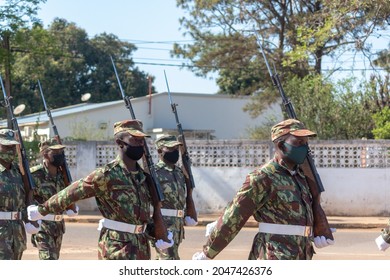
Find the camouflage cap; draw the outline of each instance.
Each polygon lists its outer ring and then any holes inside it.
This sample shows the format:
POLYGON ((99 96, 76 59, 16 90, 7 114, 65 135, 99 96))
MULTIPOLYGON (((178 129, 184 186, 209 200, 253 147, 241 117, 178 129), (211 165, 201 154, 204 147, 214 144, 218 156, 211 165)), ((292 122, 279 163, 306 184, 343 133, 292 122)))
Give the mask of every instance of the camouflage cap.
POLYGON ((0 129, 0 144, 3 145, 16 145, 20 143, 15 139, 15 133, 13 130, 9 129, 0 129))
POLYGON ((144 133, 142 128, 143 126, 142 122, 139 120, 134 119, 132 120, 126 120, 114 123, 114 135, 115 135, 120 132, 127 132, 131 135, 133 136, 144 137, 150 137, 150 136, 144 133))
POLYGON ((155 142, 156 148, 158 149, 165 146, 166 147, 171 148, 169 147, 174 147, 182 144, 181 142, 177 141, 176 137, 172 135, 163 135, 159 137, 158 137, 155 142))
POLYGON ((52 139, 43 141, 41 141, 38 145, 40 152, 41 152, 47 149, 53 150, 64 149, 65 147, 65 146, 58 143, 57 139, 53 138, 52 139))
POLYGON ((302 122, 299 121, 295 119, 287 119, 275 125, 271 128, 271 137, 272 141, 273 141, 280 137, 284 135, 289 134, 296 136, 316 136, 316 133, 306 129, 302 122))

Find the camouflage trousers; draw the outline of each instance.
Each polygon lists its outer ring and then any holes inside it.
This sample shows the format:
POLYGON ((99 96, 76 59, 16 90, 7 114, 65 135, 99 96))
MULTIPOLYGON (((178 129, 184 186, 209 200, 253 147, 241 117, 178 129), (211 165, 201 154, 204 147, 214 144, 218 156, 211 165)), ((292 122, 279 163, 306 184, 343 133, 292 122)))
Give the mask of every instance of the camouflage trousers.
POLYGON ((161 250, 157 248, 154 246, 154 242, 152 246, 155 247, 155 248, 156 252, 156 260, 180 260, 179 253, 178 254, 179 247, 179 243, 177 243, 175 242, 173 246, 166 249, 161 250))
POLYGON ((257 233, 254 238, 251 251, 248 258, 250 260, 311 260, 314 253, 314 249, 312 245, 311 241, 309 237, 294 236, 278 235, 261 233, 257 233))
POLYGON ((31 235, 31 241, 34 247, 38 248, 39 254, 39 259, 42 260, 58 260, 60 256, 60 251, 62 244, 63 235, 53 236, 45 232, 41 231, 36 234, 31 235))
POLYGON ((134 234, 123 232, 118 231, 105 228, 102 228, 99 239, 98 244, 98 260, 151 260, 151 255, 150 248, 148 239, 146 234, 134 234))
POLYGON ((5 221, 0 221, 2 223, 0 226, 0 260, 21 260, 24 251, 27 248, 26 243, 26 233, 24 227, 23 222, 19 221, 7 221, 3 220, 5 221))

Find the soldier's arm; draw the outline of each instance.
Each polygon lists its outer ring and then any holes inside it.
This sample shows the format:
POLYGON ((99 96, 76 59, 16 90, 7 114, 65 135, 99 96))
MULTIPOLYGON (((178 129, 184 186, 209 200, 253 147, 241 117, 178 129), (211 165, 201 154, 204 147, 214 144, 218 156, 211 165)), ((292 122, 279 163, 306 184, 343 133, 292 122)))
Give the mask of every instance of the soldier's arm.
POLYGON ((203 251, 207 257, 212 259, 220 253, 235 237, 248 220, 261 206, 265 193, 260 191, 258 177, 252 176, 249 174, 240 190, 239 190, 231 203, 226 208, 222 216, 220 216, 214 229, 211 233, 203 251))
POLYGON ((81 200, 96 196, 103 192, 106 187, 104 175, 101 171, 97 170, 86 177, 74 182, 70 185, 56 194, 51 197, 45 202, 39 205, 38 210, 42 215, 46 215, 50 213, 61 213, 65 210, 71 205, 81 200))

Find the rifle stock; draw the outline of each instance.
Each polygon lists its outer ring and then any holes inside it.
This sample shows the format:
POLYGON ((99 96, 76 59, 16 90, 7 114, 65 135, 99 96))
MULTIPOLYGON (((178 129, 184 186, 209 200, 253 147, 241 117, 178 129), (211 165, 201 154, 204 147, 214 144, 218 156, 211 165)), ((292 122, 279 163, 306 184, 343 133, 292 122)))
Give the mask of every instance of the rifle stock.
POLYGON ((195 206, 192 195, 192 192, 195 187, 195 184, 192 172, 191 165, 191 161, 186 143, 184 134, 181 123, 180 123, 176 107, 179 106, 175 103, 173 103, 168 83, 167 76, 164 70, 164 74, 168 92, 169 100, 176 122, 179 136, 178 137, 178 141, 182 143, 179 150, 181 155, 183 171, 187 188, 186 205, 186 209, 187 215, 197 221, 197 215, 195 206))
MULTIPOLYGON (((144 154, 143 158, 144 166, 149 176, 147 176, 147 182, 150 192, 152 196, 154 207, 153 215, 154 225, 154 235, 156 239, 162 239, 167 241, 167 230, 162 218, 161 209, 162 201, 164 200, 164 196, 161 190, 161 187, 158 181, 157 176, 156 170, 148 147, 146 139, 144 137, 144 154)), ((131 101, 131 97, 125 96, 114 61, 112 57, 110 56, 113 67, 115 73, 122 97, 125 103, 126 108, 129 110, 132 119, 136 119, 134 111, 132 107, 131 101)))
MULTIPOLYGON (((313 208, 314 224, 313 226, 314 236, 324 236, 329 239, 334 239, 331 231, 329 226, 327 218, 321 206, 320 201, 321 192, 323 192, 324 188, 320 177, 315 166, 311 150, 309 147, 309 151, 304 163, 300 166, 303 170, 307 180, 313 199, 313 203, 312 208, 313 208)), ((282 99, 285 110, 289 118, 298 119, 291 101, 287 97, 284 91, 277 72, 273 73, 270 67, 266 56, 264 51, 262 47, 261 41, 257 37, 257 42, 265 62, 268 71, 271 77, 274 86, 276 86, 279 92, 282 99)))
POLYGON ((27 206, 33 204, 33 191, 35 186, 30 170, 29 163, 27 159, 26 149, 25 149, 19 126, 16 118, 14 115, 12 106, 10 102, 11 96, 7 97, 3 82, 1 75, 0 76, 0 81, 4 97, 4 103, 6 107, 11 118, 12 130, 16 131, 16 138, 19 143, 17 146, 17 151, 19 163, 19 168, 21 173, 26 194, 25 202, 27 206))

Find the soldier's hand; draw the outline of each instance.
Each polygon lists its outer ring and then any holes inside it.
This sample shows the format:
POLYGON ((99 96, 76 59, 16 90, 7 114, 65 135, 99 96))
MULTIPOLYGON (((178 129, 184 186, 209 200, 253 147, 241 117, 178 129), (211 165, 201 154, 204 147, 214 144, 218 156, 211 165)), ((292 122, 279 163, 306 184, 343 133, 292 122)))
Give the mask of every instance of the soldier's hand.
POLYGON ((384 251, 388 249, 390 246, 390 244, 385 241, 382 236, 381 234, 380 236, 379 236, 375 239, 376 245, 377 243, 378 248, 380 251, 384 251))
POLYGON ((201 252, 197 252, 192 256, 192 260, 210 260, 210 258, 209 258, 205 255, 203 251, 201 252))
POLYGON ((215 227, 217 223, 217 220, 213 222, 206 225, 206 229, 205 236, 208 237, 211 233, 215 227))
POLYGON ((74 211, 71 209, 67 209, 66 211, 66 215, 70 216, 68 217, 73 217, 78 215, 79 211, 79 208, 76 204, 75 209, 75 211, 74 211))
POLYGON ((38 227, 36 227, 30 222, 25 223, 25 229, 28 234, 34 234, 38 233, 41 227, 41 220, 38 220, 38 227))
POLYGON ((317 236, 315 237, 314 238, 314 243, 316 247, 320 249, 321 248, 328 247, 326 246, 332 245, 334 244, 334 240, 328 239, 324 236, 317 236))
POLYGON ((192 218, 193 217, 188 216, 186 216, 184 220, 186 226, 195 226, 199 223, 192 218))
POLYGON ((160 239, 155 242, 155 245, 157 249, 163 250, 172 247, 174 243, 173 237, 173 233, 169 231, 168 232, 168 236, 167 234, 168 240, 171 242, 165 242, 164 240, 160 239))
POLYGON ((35 221, 40 220, 44 217, 38 210, 38 206, 34 205, 31 205, 27 207, 27 211, 28 219, 31 221, 35 221))

